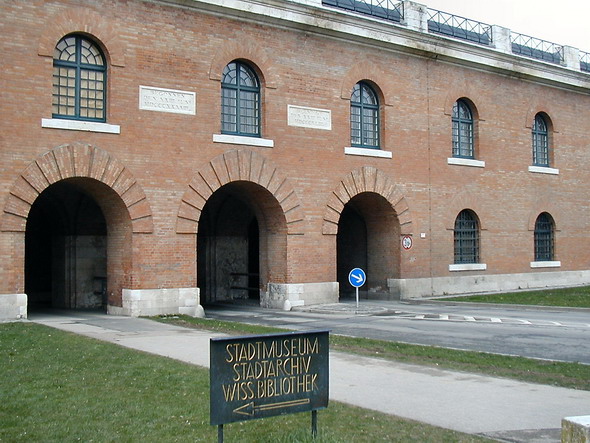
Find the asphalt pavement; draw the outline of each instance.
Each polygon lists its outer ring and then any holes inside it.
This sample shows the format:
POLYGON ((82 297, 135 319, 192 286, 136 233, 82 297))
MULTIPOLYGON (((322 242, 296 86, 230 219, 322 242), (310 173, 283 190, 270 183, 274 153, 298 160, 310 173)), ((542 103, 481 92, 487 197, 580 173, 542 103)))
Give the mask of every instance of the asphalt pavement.
POLYGON ((519 356, 556 361, 578 362, 590 364, 590 309, 578 308, 572 309, 526 306, 424 301, 395 301, 361 300, 357 310, 353 299, 341 299, 341 303, 335 304, 297 307, 288 312, 251 306, 247 317, 243 315, 243 307, 229 304, 207 307, 207 315, 211 318, 239 321, 296 330, 329 329, 332 334, 344 335, 455 349, 519 356))
MULTIPOLYGON (((499 441, 540 443, 560 441, 561 420, 565 417, 590 415, 590 392, 522 382, 512 380, 394 362, 330 351, 330 399, 462 432, 490 437, 499 441)), ((47 313, 31 313, 28 320, 37 323, 204 367, 209 366, 209 339, 224 335, 205 331, 188 329, 140 318, 109 316, 94 312, 62 311, 47 313)), ((253 315, 253 307, 231 307, 232 320, 247 322, 253 315)), ((344 309, 357 309, 354 305, 331 307, 334 316, 344 309)), ((298 318, 306 312, 297 312, 298 318)))

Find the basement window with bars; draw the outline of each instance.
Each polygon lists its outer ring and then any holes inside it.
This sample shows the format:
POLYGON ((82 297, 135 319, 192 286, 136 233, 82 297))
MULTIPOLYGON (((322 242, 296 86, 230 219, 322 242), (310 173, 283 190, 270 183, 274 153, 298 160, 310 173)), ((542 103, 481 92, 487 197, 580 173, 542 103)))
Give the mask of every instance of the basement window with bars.
POLYGON ((472 264, 479 263, 479 224, 476 216, 471 210, 464 210, 460 212, 455 221, 454 232, 454 264, 472 264))
POLYGON ((55 47, 53 61, 53 83, 52 114, 53 118, 102 122, 106 122, 106 82, 107 68, 104 55, 98 46, 88 39, 82 36, 74 34, 62 38, 55 47))
POLYGON ((534 251, 535 261, 554 261, 554 221, 550 214, 544 212, 539 215, 535 223, 534 238, 534 251))

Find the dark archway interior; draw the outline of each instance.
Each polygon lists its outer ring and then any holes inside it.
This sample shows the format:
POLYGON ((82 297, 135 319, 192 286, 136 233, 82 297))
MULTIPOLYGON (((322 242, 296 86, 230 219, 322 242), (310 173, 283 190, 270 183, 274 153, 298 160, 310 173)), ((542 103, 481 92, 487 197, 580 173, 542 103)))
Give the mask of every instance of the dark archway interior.
POLYGON ((367 272, 367 229, 365 221, 363 218, 352 205, 348 204, 344 208, 341 215, 338 227, 337 244, 337 280, 339 283, 341 297, 347 297, 352 296, 355 292, 355 288, 351 286, 348 280, 348 276, 350 271, 355 268, 360 268, 367 272))
POLYGON ((107 227, 104 215, 94 199, 71 181, 61 181, 49 187, 41 193, 32 206, 27 221, 25 240, 25 291, 28 295, 29 309, 44 308, 93 309, 106 307, 107 243, 107 227))
POLYGON ((358 195, 351 199, 344 207, 339 220, 337 238, 337 277, 339 284, 341 297, 354 296, 355 290, 348 281, 349 272, 355 268, 362 268, 367 276, 367 283, 359 289, 362 294, 370 293, 376 295, 387 294, 387 278, 398 278, 399 272, 399 245, 400 225, 396 214, 389 202, 378 194, 367 192, 358 195))
POLYGON ((197 241, 197 283, 200 289, 201 301, 205 305, 218 302, 241 301, 260 301, 260 235, 259 224, 253 208, 239 185, 227 185, 214 193, 205 206, 200 217, 197 241))

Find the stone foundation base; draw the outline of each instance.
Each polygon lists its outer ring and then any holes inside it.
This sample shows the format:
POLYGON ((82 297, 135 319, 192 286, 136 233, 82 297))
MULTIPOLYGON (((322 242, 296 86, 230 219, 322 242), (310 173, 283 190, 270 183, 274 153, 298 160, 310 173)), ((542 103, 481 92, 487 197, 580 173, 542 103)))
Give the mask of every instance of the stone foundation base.
POLYGON ((388 288, 392 298, 409 299, 416 299, 430 297, 491 292, 509 292, 524 289, 539 289, 574 286, 590 285, 590 271, 585 270, 581 271, 566 271, 540 272, 520 274, 470 275, 429 278, 405 279, 388 279, 388 288))
POLYGON ((197 317, 204 317, 204 311, 200 303, 199 288, 171 288, 169 289, 141 289, 135 290, 123 289, 122 296, 122 307, 109 305, 107 309, 108 314, 135 317, 174 314, 182 314, 197 317))
POLYGON ((562 419, 561 443, 590 443, 590 416, 581 416, 577 417, 567 417, 562 419))
POLYGON ((28 299, 26 294, 0 294, 0 322, 8 322, 15 321, 27 318, 27 307, 28 299))
POLYGON ((290 310, 292 306, 296 306, 331 303, 337 303, 339 296, 339 286, 338 282, 325 282, 321 283, 310 283, 288 284, 269 283, 267 292, 261 292, 261 307, 268 308, 290 310))

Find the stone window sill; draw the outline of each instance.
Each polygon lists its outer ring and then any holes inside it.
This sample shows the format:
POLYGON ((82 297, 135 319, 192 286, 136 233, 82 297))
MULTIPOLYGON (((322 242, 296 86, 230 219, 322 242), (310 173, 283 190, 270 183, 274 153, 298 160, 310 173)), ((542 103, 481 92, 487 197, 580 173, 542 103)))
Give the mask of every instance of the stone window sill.
POLYGON ((561 262, 559 261, 533 261, 535 262, 530 262, 530 267, 533 268, 554 268, 561 267, 561 262))
POLYGON ((453 264, 449 265, 449 271, 455 272, 458 271, 468 271, 481 270, 485 270, 487 269, 487 265, 482 263, 475 263, 471 264, 453 264))
POLYGON ((544 174, 557 175, 559 175, 559 169, 552 168, 548 167, 534 166, 529 166, 528 169, 529 172, 544 174))
POLYGON ((243 145, 263 147, 272 148, 274 147, 274 140, 255 137, 250 137, 233 135, 223 134, 213 134, 213 142, 217 143, 221 143, 243 145))
POLYGON ((379 149, 375 149, 354 147, 345 147, 345 155, 351 155, 371 157, 386 158, 392 158, 392 152, 388 151, 384 151, 379 149))
POLYGON ((485 161, 477 160, 473 159, 454 157, 452 157, 447 159, 447 163, 450 165, 455 165, 473 167, 485 168, 485 161))
POLYGON ((120 126, 106 123, 84 121, 78 120, 58 119, 54 118, 50 119, 42 118, 41 124, 42 128, 59 129, 90 132, 103 133, 120 134, 120 126))

